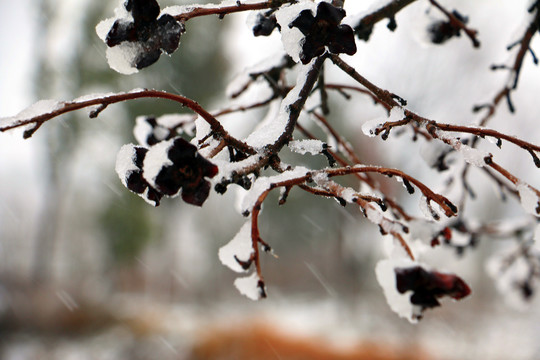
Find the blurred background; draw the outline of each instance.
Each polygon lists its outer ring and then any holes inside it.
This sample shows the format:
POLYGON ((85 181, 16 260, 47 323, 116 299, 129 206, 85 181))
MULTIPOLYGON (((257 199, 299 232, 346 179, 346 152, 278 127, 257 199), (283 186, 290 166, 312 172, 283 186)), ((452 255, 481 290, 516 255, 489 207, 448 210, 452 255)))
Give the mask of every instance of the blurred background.
MULTIPOLYGON (((262 258, 269 299, 255 303, 239 294, 232 284, 236 275, 220 264, 216 252, 236 234, 244 220, 234 209, 235 190, 222 195, 212 194, 202 210, 173 198, 154 209, 122 186, 114 170, 116 153, 123 144, 135 141, 132 134, 135 116, 186 111, 167 101, 140 100, 108 107, 97 119, 89 119, 85 110, 46 123, 30 140, 23 140, 20 131, 0 135, 0 359, 479 359, 540 359, 540 313, 537 299, 524 311, 507 306, 484 271, 486 257, 505 244, 487 240, 461 258, 452 249, 439 249, 434 263, 463 277, 473 287, 473 295, 459 303, 445 302, 443 308, 430 311, 421 323, 413 326, 390 311, 374 275, 374 263, 383 256, 383 240, 376 227, 366 221, 357 209, 341 207, 334 201, 293 192, 285 206, 278 208, 276 194, 267 199, 261 221, 261 234, 280 256, 262 258)), ((90 93, 124 91, 139 87, 154 88, 185 95, 211 110, 226 104, 225 87, 235 74, 280 46, 279 34, 254 39, 243 14, 189 20, 178 51, 137 74, 125 77, 109 69, 105 57, 106 47, 95 34, 95 24, 114 14, 115 1, 65 0, 0 0, 0 117, 11 116, 39 99, 69 100, 90 93)), ((478 0, 440 1, 470 17, 470 27, 478 30, 482 48, 475 50, 464 35, 438 47, 427 42, 426 27, 439 16, 426 1, 418 1, 397 15, 398 28, 392 34, 381 21, 369 42, 357 42, 359 52, 353 58, 343 56, 371 81, 407 99, 411 110, 442 122, 472 124, 479 118, 470 111, 475 104, 488 102, 505 83, 508 73, 488 71, 491 64, 512 60, 505 47, 519 38, 526 24, 527 1, 478 0)), ((408 135, 384 141, 363 136, 360 125, 385 113, 367 98, 355 97, 350 103, 332 93, 331 104, 335 126, 346 135, 366 163, 400 168, 436 188, 442 179, 419 158, 421 144, 413 143, 408 135)), ((490 127, 534 143, 539 143, 537 96, 540 89, 540 72, 527 57, 514 101, 518 113, 512 115, 501 105, 490 127)), ((479 220, 519 219, 524 213, 514 200, 501 205, 495 187, 487 186, 480 170, 472 178, 478 197, 466 210, 479 220)), ((488 146, 501 164, 536 187, 539 177, 529 155, 506 144, 501 152, 488 146)), ((228 117, 223 121, 234 131, 245 132, 244 123, 254 124, 265 113, 256 111, 228 117)), ((407 195, 399 184, 390 183, 392 194, 408 206, 407 210, 419 216, 418 197, 407 195)), ((363 12, 378 1, 346 1, 348 14, 363 12)), ((327 76, 334 82, 348 82, 347 77, 329 67, 327 76)), ((195 1, 162 0, 160 6, 190 4, 195 1)), ((537 38, 531 48, 540 48, 537 38)))

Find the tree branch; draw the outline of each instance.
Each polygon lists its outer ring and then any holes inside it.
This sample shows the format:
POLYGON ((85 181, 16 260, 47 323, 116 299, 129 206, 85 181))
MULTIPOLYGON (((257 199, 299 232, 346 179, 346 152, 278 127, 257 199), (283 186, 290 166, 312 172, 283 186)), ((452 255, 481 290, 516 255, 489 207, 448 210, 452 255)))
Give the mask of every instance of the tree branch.
POLYGON ((107 95, 101 95, 87 100, 64 102, 59 103, 60 106, 51 111, 26 118, 22 117, 5 118, 0 120, 7 121, 11 123, 0 127, 0 132, 4 132, 13 129, 32 125, 34 126, 24 132, 24 137, 29 139, 42 124, 61 115, 81 109, 94 106, 100 106, 100 112, 109 105, 130 100, 145 98, 158 98, 171 100, 189 108, 193 111, 201 116, 210 126, 212 131, 219 139, 223 139, 229 145, 249 154, 255 154, 255 150, 250 146, 243 142, 233 137, 227 132, 216 118, 196 102, 183 96, 170 93, 163 91, 142 89, 130 92, 107 95))

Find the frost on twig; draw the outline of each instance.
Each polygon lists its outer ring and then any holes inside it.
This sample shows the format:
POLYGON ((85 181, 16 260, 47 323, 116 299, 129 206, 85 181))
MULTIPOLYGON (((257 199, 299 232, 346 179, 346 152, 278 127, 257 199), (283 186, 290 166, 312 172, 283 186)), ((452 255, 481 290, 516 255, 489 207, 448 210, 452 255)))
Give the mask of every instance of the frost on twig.
POLYGON ((259 177, 254 183, 252 187, 243 199, 241 208, 244 215, 249 215, 252 209, 261 195, 262 194, 273 186, 273 184, 290 180, 301 177, 309 173, 309 169, 304 167, 299 166, 295 168, 284 172, 280 174, 268 177, 259 177))
POLYGON ((533 190, 530 186, 520 181, 517 185, 517 191, 518 191, 522 207, 526 210, 527 213, 540 217, 540 197, 538 193, 533 190))

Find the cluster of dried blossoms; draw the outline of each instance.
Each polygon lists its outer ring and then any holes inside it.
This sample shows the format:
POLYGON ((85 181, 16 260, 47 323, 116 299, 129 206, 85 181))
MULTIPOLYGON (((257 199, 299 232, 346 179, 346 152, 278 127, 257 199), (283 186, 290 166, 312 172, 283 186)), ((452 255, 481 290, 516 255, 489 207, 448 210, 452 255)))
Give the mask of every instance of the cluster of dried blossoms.
MULTIPOLYGON (((238 12, 253 12, 253 36, 267 36, 275 32, 281 32, 284 53, 247 69, 229 88, 230 97, 237 97, 255 84, 265 84, 271 90, 266 99, 248 105, 209 112, 192 99, 162 91, 139 89, 124 93, 86 96, 68 102, 40 101, 12 118, 2 119, 0 131, 25 128, 24 136, 29 137, 45 122, 67 112, 91 106, 91 117, 97 116, 110 104, 141 98, 159 98, 174 101, 192 110, 195 114, 137 118, 134 134, 140 145, 126 144, 118 153, 116 169, 123 185, 156 207, 163 196, 174 197, 180 195, 185 202, 201 207, 212 190, 220 194, 237 185, 246 189, 240 212, 248 219, 232 241, 219 250, 219 259, 232 270, 249 274, 234 281, 240 292, 254 300, 267 295, 260 262, 261 251, 271 252, 273 248, 261 238, 258 223, 260 211, 268 194, 275 189, 281 190, 280 204, 285 203, 289 192, 295 189, 336 200, 342 205, 352 204, 359 207, 366 218, 379 227, 381 234, 395 239, 394 252, 377 264, 376 274, 392 309, 412 322, 421 318, 425 309, 440 306, 440 298, 462 299, 470 293, 469 286, 459 276, 434 270, 421 261, 423 252, 414 245, 418 240, 432 247, 452 246, 461 254, 485 236, 517 239, 516 251, 496 257, 488 267, 504 292, 516 293, 527 300, 534 294, 540 277, 540 192, 499 165, 492 154, 477 148, 480 139, 491 138, 500 147, 503 142, 512 143, 530 154, 536 166, 540 168, 539 146, 485 127, 503 99, 513 111, 510 95, 516 89, 523 60, 528 53, 537 61, 529 45, 540 24, 539 1, 529 7, 530 23, 522 37, 513 46, 520 47, 512 65, 493 67, 509 69, 513 80, 497 93, 492 102, 474 109, 487 112, 477 126, 459 126, 428 119, 408 109, 404 99, 372 83, 341 58, 339 54, 354 55, 357 50, 356 41, 368 41, 376 23, 388 18, 388 28, 393 31, 397 25, 394 16, 416 0, 387 0, 368 14, 347 16, 342 1, 282 0, 225 1, 220 4, 177 6, 161 9, 155 0, 131 0, 119 4, 115 17, 102 21, 95 30, 108 47, 107 56, 111 68, 128 75, 155 63, 163 52, 170 54, 176 50, 189 20, 202 16, 223 16, 238 12), (452 182, 461 184, 462 192, 451 201, 402 170, 362 164, 349 143, 326 119, 328 112, 327 93, 331 90, 356 92, 368 95, 387 110, 388 118, 365 123, 364 134, 387 139, 394 128, 407 127, 413 131, 415 141, 419 137, 434 145, 427 161, 431 167, 450 176, 452 182), (478 224, 461 215, 460 209, 473 194, 467 180, 470 167, 481 167, 505 191, 520 200, 528 216, 523 223, 510 227, 492 223, 478 224), (267 116, 246 138, 240 139, 231 135, 219 121, 220 116, 253 108, 268 108, 267 116), (402 183, 409 194, 418 191, 422 194, 421 208, 427 217, 418 218, 411 215, 384 191, 374 179, 375 174, 391 177, 402 183), (328 167, 313 169, 281 162, 279 153, 286 148, 301 154, 322 155, 328 159, 328 167), (309 113, 311 119, 323 128, 335 145, 331 147, 298 123, 301 113, 309 113), (350 77, 351 84, 330 84, 324 80, 324 66, 332 63, 350 77), (352 176, 359 184, 354 187, 341 185, 335 179, 352 176), (296 74, 296 82, 291 86, 285 82, 288 74, 296 74), (319 104, 314 108, 306 109, 307 100, 319 104), (185 128, 195 128, 195 136, 185 128)), ((433 43, 441 44, 463 32, 477 48, 480 44, 476 31, 467 27, 468 18, 455 10, 449 11, 434 0, 429 2, 446 19, 437 21, 426 29, 433 43)))

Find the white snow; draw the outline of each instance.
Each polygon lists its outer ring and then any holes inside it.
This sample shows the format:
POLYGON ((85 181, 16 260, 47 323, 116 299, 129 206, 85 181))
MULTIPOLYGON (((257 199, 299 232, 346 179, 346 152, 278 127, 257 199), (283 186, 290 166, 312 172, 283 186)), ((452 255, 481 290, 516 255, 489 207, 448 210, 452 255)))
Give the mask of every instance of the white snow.
POLYGON ((294 140, 289 142, 288 146, 290 149, 292 151, 303 155, 307 153, 314 155, 320 154, 324 148, 324 144, 322 141, 313 139, 309 139, 305 140, 294 140))
POLYGON ((389 122, 394 122, 402 120, 406 117, 404 108, 400 106, 394 106, 390 111, 387 117, 379 117, 375 119, 365 122, 362 126, 362 132, 366 135, 370 137, 375 137, 377 129, 381 127, 384 123, 389 122))
POLYGON ((419 264, 408 259, 386 259, 378 262, 375 269, 377 281, 382 288, 387 302, 391 309, 401 317, 406 319, 413 323, 417 323, 422 310, 419 306, 413 305, 410 301, 411 291, 406 292, 403 294, 399 293, 397 289, 395 268, 406 268, 420 265, 419 264))
POLYGON ((99 38, 104 42, 106 42, 106 38, 111 28, 117 19, 115 18, 108 18, 104 20, 103 20, 97 24, 96 28, 96 32, 99 38))
POLYGON ((366 209, 366 216, 368 220, 377 225, 379 225, 381 224, 383 219, 383 215, 381 211, 376 210, 375 208, 371 206, 366 209))
POLYGON ((356 27, 365 16, 373 13, 392 2, 394 0, 375 0, 370 2, 359 1, 351 2, 346 2, 345 6, 346 10, 348 6, 352 4, 356 7, 364 7, 359 11, 357 11, 354 15, 348 16, 343 19, 342 24, 346 24, 352 27, 356 27))
POLYGON ((252 300, 256 301, 262 298, 261 290, 259 287, 259 283, 260 279, 256 271, 250 275, 246 277, 238 278, 233 282, 235 286, 241 294, 247 297, 252 300))
POLYGON ((156 144, 150 148, 145 157, 143 164, 143 176, 148 183, 154 188, 158 188, 155 182, 156 177, 164 166, 168 166, 173 164, 171 160, 168 157, 168 151, 174 140, 175 139, 170 140, 161 142, 156 144))
MULTIPOLYGON (((141 170, 137 168, 135 163, 136 153, 136 149, 134 144, 127 144, 122 146, 117 155, 115 169, 120 179, 122 184, 127 188, 127 179, 131 172, 141 170)), ((157 202, 150 200, 148 196, 149 188, 147 188, 142 194, 136 193, 139 196, 145 200, 149 204, 153 206, 157 206, 157 202)))
POLYGON ((326 187, 327 183, 329 182, 329 178, 327 173, 323 171, 317 171, 312 174, 312 179, 317 185, 322 187, 326 187))
POLYGON ((123 42, 113 47, 108 47, 106 51, 106 55, 110 68, 122 74, 126 75, 130 75, 138 72, 138 69, 133 65, 135 61, 137 55, 141 50, 141 45, 137 43, 133 42, 123 42))
POLYGON ((257 162, 261 160, 261 155, 253 155, 241 161, 232 163, 227 160, 222 159, 217 157, 211 160, 218 167, 219 171, 218 175, 209 180, 214 183, 219 182, 223 179, 230 179, 233 173, 249 167, 254 166, 257 162))
POLYGON ((536 211, 537 207, 540 207, 540 200, 538 196, 534 190, 532 190, 530 186, 523 182, 519 182, 516 187, 519 193, 521 204, 524 209, 529 213, 536 216, 540 215, 536 211))
POLYGON ((478 167, 482 167, 486 165, 485 159, 491 156, 489 152, 477 149, 464 144, 460 144, 462 145, 458 149, 462 155, 465 161, 470 164, 478 167))
MULTIPOLYGON (((177 16, 191 12, 197 9, 219 9, 225 7, 237 6, 237 0, 225 0, 219 3, 200 4, 194 5, 175 5, 166 7, 162 9, 160 15, 164 14, 168 14, 172 16, 177 16)), ((241 3, 244 4, 251 4, 260 3, 262 0, 242 0, 241 3)))
POLYGON ((70 103, 82 103, 90 101, 92 101, 105 98, 111 96, 117 95, 117 94, 110 92, 106 93, 96 93, 84 95, 76 98, 71 101, 70 103))
POLYGON ((281 101, 279 112, 276 118, 270 121, 263 123, 265 124, 250 134, 245 141, 254 148, 262 148, 267 145, 275 142, 284 132, 289 121, 290 115, 289 106, 293 104, 299 97, 300 91, 304 86, 308 76, 307 76, 313 66, 315 59, 313 59, 311 63, 301 67, 301 69, 297 75, 296 84, 294 88, 290 90, 286 97, 281 101))
POLYGON ((211 127, 209 123, 205 119, 199 116, 195 120, 195 137, 192 138, 191 143, 199 148, 199 153, 204 157, 208 157, 220 144, 220 140, 219 140, 212 136, 208 136, 211 132, 211 127), (200 145, 204 143, 204 148, 200 145))
POLYGON ((329 189, 333 188, 338 189, 338 193, 335 194, 344 200, 349 203, 354 203, 358 197, 358 192, 354 189, 350 187, 344 187, 330 180, 326 172, 322 171, 316 171, 312 173, 312 179, 314 183, 318 186, 323 189, 329 189))
POLYGON ((196 8, 209 8, 214 4, 201 4, 196 6, 192 5, 179 5, 169 6, 162 9, 161 14, 168 14, 172 16, 178 16, 192 11, 196 8))
POLYGON ((159 141, 165 140, 170 134, 169 129, 174 129, 178 133, 186 132, 188 135, 192 135, 191 125, 194 123, 195 116, 191 114, 166 114, 155 118, 156 126, 152 127, 146 120, 149 116, 138 116, 136 119, 136 123, 133 130, 134 137, 141 145, 148 146, 147 141, 148 136, 152 134, 159 141))
MULTIPOLYGON (((133 66, 135 58, 141 49, 141 45, 133 42, 123 42, 113 47, 107 47, 106 56, 110 68, 120 73, 127 75, 137 73, 138 69, 133 66)), ((115 10, 115 17, 105 19, 98 23, 95 29, 98 36, 105 44, 106 42, 106 37, 114 23, 118 20, 133 21, 131 14, 125 10, 124 1, 120 1, 119 5, 115 10)))
POLYGON ((358 198, 358 194, 353 188, 347 187, 345 188, 344 188, 342 192, 339 194, 341 198, 343 198, 346 202, 351 203, 356 202, 354 201, 358 198))
POLYGON ((377 129, 387 120, 382 118, 381 118, 377 118, 372 120, 367 121, 363 124, 361 128, 363 133, 368 136, 371 137, 375 137, 377 129))
POLYGON ((15 125, 18 123, 26 121, 38 116, 52 113, 62 108, 65 103, 54 100, 40 100, 20 112, 14 116, 0 118, 0 126, 5 127, 15 125))
POLYGON ((395 106, 391 108, 390 113, 387 120, 389 122, 394 122, 402 120, 406 117, 404 108, 400 106, 395 106))
POLYGON ((115 169, 123 185, 127 187, 126 179, 129 173, 138 169, 134 162, 136 154, 135 145, 133 144, 127 144, 123 145, 117 154, 115 169))
POLYGON ((404 177, 396 176, 395 178, 397 182, 401 183, 404 189, 408 191, 406 192, 409 192, 409 190, 407 186, 405 184, 406 181, 412 186, 409 181, 403 178, 404 177))
POLYGON ((232 270, 239 273, 247 271, 240 265, 236 259, 243 261, 249 261, 252 254, 253 254, 253 250, 251 238, 251 221, 247 221, 229 243, 219 249, 218 256, 222 264, 228 267, 232 270))
POLYGON ((440 206, 440 205, 433 201, 429 201, 425 196, 421 196, 420 202, 419 203, 419 207, 426 219, 430 220, 434 219, 438 221, 439 220, 444 217, 447 217, 446 214, 440 206))
POLYGON ((137 88, 127 92, 122 92, 114 93, 110 92, 106 93, 94 93, 78 97, 71 101, 61 101, 50 99, 40 100, 19 112, 19 113, 13 116, 0 118, 0 126, 4 127, 14 125, 18 123, 26 121, 36 117, 53 113, 68 105, 74 104, 78 104, 99 99, 105 99, 112 96, 135 93, 146 91, 145 89, 137 88))
MULTIPOLYGON (((237 6, 237 0, 225 0, 219 3, 200 4, 194 5, 175 5, 166 7, 162 9, 161 14, 169 14, 172 16, 178 16, 183 14, 188 13, 196 9, 214 9, 212 8, 219 9, 224 7, 237 6)), ((260 3, 260 0, 242 0, 241 3, 244 4, 251 4, 260 3)))
POLYGON ((485 159, 492 156, 489 152, 471 147, 467 145, 462 143, 461 140, 451 135, 446 132, 437 130, 436 135, 442 140, 449 143, 455 150, 459 151, 465 161, 470 164, 478 167, 482 167, 486 165, 485 159))
POLYGON ((246 195, 243 200, 242 205, 242 212, 251 212, 251 211, 260 195, 270 188, 271 184, 293 179, 306 175, 310 171, 304 167, 299 166, 291 170, 287 171, 280 174, 268 177, 259 177, 253 184, 251 188, 246 195))
POLYGON ((146 146, 148 145, 147 140, 148 136, 153 132, 153 127, 146 121, 147 117, 148 116, 137 116, 135 125, 133 129, 133 133, 135 138, 140 145, 146 146))
POLYGON ((304 0, 288 6, 283 6, 275 13, 277 21, 281 28, 282 43, 285 50, 294 61, 298 63, 300 59, 300 53, 302 49, 302 41, 304 40, 304 36, 298 28, 289 26, 298 16, 301 11, 310 9, 315 17, 317 5, 313 2, 304 0))
POLYGON ((200 116, 198 116, 195 121, 195 130, 196 128, 195 137, 190 142, 196 146, 198 146, 199 142, 201 141, 210 134, 211 130, 211 126, 210 125, 205 119, 200 116))
POLYGON ((452 231, 451 244, 457 246, 466 246, 470 244, 470 242, 471 238, 469 234, 458 231, 454 229, 452 231))
POLYGON ((419 207, 421 211, 425 218, 429 220, 433 219, 433 210, 431 206, 428 202, 428 200, 425 196, 421 196, 419 204, 419 207))

